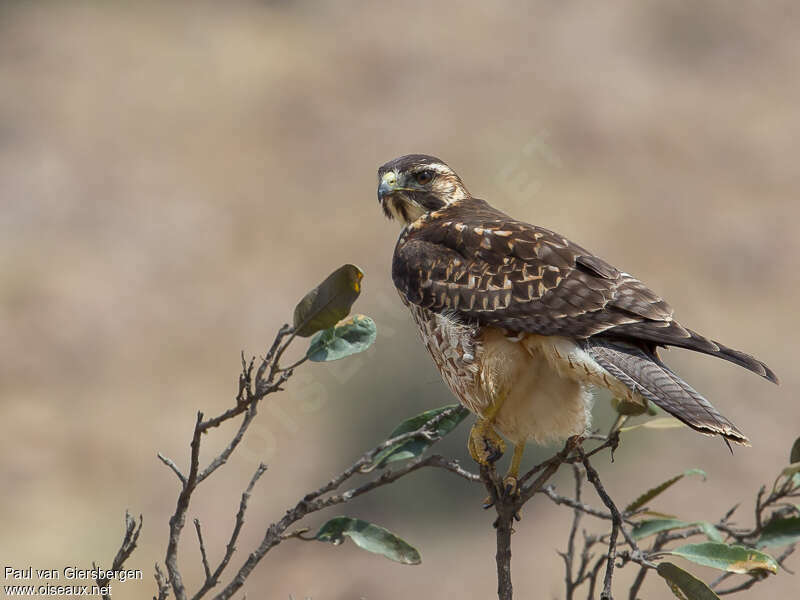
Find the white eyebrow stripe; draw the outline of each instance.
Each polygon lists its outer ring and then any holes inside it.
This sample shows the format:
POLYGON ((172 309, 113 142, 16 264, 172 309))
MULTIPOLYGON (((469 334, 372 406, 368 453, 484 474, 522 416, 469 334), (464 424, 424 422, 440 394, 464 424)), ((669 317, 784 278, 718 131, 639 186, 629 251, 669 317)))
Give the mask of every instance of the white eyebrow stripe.
POLYGON ((419 170, 431 170, 439 174, 451 174, 452 170, 445 165, 440 164, 436 163, 426 164, 420 165, 421 169, 419 170))

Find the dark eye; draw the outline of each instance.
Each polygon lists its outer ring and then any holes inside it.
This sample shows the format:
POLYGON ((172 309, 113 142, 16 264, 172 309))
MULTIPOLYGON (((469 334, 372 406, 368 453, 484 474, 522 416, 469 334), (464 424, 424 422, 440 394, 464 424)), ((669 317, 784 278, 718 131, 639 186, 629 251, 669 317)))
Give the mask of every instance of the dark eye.
POLYGON ((433 171, 429 170, 424 170, 415 174, 415 179, 418 184, 422 185, 426 185, 431 182, 434 176, 433 171))

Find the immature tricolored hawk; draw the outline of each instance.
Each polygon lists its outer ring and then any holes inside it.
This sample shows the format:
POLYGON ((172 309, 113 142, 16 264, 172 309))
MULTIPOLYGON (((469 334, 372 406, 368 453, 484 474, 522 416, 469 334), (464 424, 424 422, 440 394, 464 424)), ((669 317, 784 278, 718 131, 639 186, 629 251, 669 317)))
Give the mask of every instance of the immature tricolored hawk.
POLYGON ((423 339, 446 384, 466 407, 479 416, 468 441, 471 454, 481 464, 496 460, 505 448, 495 429, 516 445, 509 477, 514 484, 525 441, 543 443, 584 433, 588 424, 592 384, 609 389, 616 397, 644 405, 650 401, 700 432, 747 445, 749 440, 705 399, 658 359, 657 346, 678 346, 726 359, 777 383, 776 375, 764 364, 751 356, 699 335, 673 320, 673 308, 639 281, 553 231, 518 221, 469 194, 458 175, 440 159, 424 155, 405 155, 379 168, 378 200, 387 216, 405 223, 393 256, 392 277, 403 301, 409 307, 423 339))

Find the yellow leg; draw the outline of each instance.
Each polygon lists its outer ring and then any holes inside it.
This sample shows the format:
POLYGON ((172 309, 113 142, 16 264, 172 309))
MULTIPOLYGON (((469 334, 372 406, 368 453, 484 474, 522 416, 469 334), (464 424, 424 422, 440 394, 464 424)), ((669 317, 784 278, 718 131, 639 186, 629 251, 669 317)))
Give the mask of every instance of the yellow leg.
POLYGON ((522 459, 525 447, 525 442, 515 444, 513 457, 508 471, 503 481, 506 493, 509 494, 515 494, 517 491, 517 483, 521 461, 522 459))

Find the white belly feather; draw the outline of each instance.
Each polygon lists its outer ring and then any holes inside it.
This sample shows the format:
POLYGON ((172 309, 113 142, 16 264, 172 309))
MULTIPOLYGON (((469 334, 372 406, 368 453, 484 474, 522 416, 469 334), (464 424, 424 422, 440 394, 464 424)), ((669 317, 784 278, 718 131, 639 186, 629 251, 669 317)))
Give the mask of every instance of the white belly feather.
POLYGON ((541 336, 527 336, 519 341, 511 341, 502 331, 487 329, 482 336, 480 386, 477 395, 482 396, 483 411, 494 401, 502 401, 502 406, 495 418, 496 428, 510 441, 516 443, 532 441, 538 444, 546 444, 584 433, 590 424, 592 395, 587 384, 574 376, 569 368, 557 368, 560 361, 551 342, 559 338, 548 338, 541 336))
POLYGON ((496 401, 502 404, 494 419, 497 430, 512 443, 532 442, 546 444, 584 433, 590 425, 592 401, 591 384, 605 387, 617 396, 644 403, 642 399, 604 369, 572 340, 562 337, 524 334, 510 339, 504 330, 487 327, 479 329, 467 326, 451 316, 435 314, 416 306, 410 306, 423 338, 446 383, 466 407, 480 416, 496 401))

